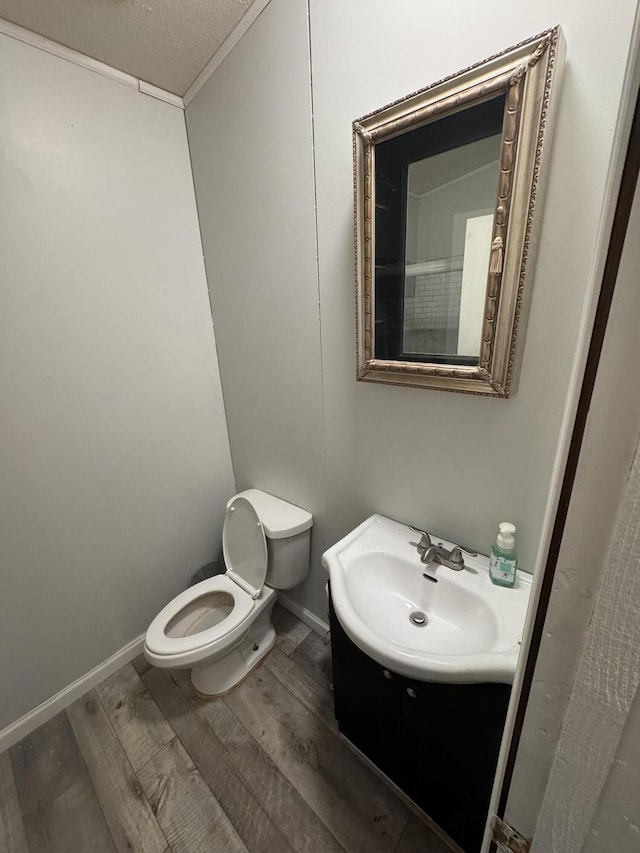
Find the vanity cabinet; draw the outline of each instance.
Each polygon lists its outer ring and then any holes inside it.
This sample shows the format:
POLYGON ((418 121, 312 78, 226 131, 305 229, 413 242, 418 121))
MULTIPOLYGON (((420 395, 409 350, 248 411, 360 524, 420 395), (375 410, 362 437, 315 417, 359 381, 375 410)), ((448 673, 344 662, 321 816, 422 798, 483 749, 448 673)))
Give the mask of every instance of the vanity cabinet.
POLYGON ((330 618, 335 710, 340 732, 403 791, 468 853, 474 853, 480 849, 511 687, 503 684, 449 684, 419 681, 399 675, 383 667, 364 654, 349 638, 340 623, 330 602, 330 618))

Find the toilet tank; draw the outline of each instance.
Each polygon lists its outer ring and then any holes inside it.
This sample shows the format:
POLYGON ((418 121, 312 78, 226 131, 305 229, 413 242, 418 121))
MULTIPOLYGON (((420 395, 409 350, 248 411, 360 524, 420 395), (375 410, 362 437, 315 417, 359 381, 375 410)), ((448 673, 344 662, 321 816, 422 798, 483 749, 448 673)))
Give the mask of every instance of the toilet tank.
POLYGON ((266 584, 275 589, 288 589, 296 586, 304 580, 309 570, 311 528, 313 524, 313 517, 308 511, 258 489, 249 489, 238 494, 251 502, 262 524, 267 541, 268 557, 266 584))

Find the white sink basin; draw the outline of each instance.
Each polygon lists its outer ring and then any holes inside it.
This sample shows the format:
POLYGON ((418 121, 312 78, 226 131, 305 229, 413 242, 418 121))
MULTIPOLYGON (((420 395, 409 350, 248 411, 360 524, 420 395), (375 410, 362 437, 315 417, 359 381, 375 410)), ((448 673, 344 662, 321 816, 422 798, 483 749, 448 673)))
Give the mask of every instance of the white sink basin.
MULTIPOLYGON (((507 589, 492 585, 488 569, 488 558, 464 556, 465 569, 458 572, 437 564, 422 565, 416 546, 420 536, 407 526, 380 515, 373 515, 324 554, 323 563, 330 576, 333 605, 339 621, 353 642, 377 662, 400 674, 421 680, 457 683, 490 682, 512 683, 515 672, 531 585, 531 577, 518 571, 515 588, 507 589), (425 573, 437 579, 437 584, 423 577, 425 573)), ((432 538, 450 549, 454 543, 432 538)))

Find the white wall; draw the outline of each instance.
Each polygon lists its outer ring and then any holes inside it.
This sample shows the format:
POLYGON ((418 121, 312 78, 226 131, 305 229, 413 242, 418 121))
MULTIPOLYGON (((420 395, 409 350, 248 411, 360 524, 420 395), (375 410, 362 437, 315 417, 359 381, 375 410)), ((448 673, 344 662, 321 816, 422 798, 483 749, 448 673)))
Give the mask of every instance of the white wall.
POLYGON ((375 510, 434 529, 488 551, 498 522, 508 518, 518 526, 518 546, 523 567, 532 567, 547 494, 574 349, 577 329, 597 231, 635 3, 627 0, 605 9, 596 0, 544 0, 511 4, 507 15, 498 0, 483 3, 429 4, 408 0, 390 5, 382 1, 311 2, 311 22, 321 304, 330 540, 341 535, 360 518, 375 510), (356 383, 353 378, 354 324, 353 301, 351 120, 506 47, 555 23, 563 25, 568 45, 568 60, 550 165, 538 256, 532 286, 532 299, 519 390, 510 400, 481 399, 457 394, 356 383))
POLYGON ((191 573, 218 553, 225 500, 234 488, 183 117, 181 110, 4 36, 0 36, 0 577, 0 730, 142 633, 159 609, 186 584, 191 573))
POLYGON ((608 553, 601 569, 598 595, 588 627, 562 730, 536 828, 531 853, 579 853, 611 851, 618 853, 637 853, 640 833, 640 806, 637 783, 640 779, 639 752, 635 741, 640 721, 636 699, 640 694, 640 584, 638 580, 640 565, 640 454, 636 453, 627 481, 624 485, 619 510, 608 553), (625 769, 620 773, 617 764, 625 769))
POLYGON ((432 4, 406 0, 390 5, 382 0, 310 0, 311 68, 306 49, 307 12, 300 0, 274 0, 192 101, 187 120, 220 353, 237 485, 253 484, 303 503, 316 514, 312 577, 294 596, 320 615, 325 609, 320 553, 374 510, 424 526, 488 552, 499 520, 515 522, 522 565, 531 570, 534 561, 600 215, 635 1, 624 0, 608 8, 593 0, 546 0, 512 3, 506 16, 499 1, 432 4), (544 211, 521 379, 517 394, 508 401, 356 382, 353 246, 352 120, 557 23, 562 23, 568 43, 568 59, 544 211), (315 269, 314 203, 316 208, 320 317, 315 269), (313 83, 313 138, 311 125, 310 76, 313 83), (276 393, 261 392, 262 383, 276 393))
MULTIPOLYGON (((599 589, 607 566, 616 524, 640 434, 640 396, 633 381, 628 382, 629 365, 636 365, 640 359, 638 277, 640 266, 640 192, 637 188, 601 357, 557 567, 553 589, 507 805, 506 818, 525 835, 532 836, 558 744, 577 669, 599 589)), ((637 697, 619 748, 618 760, 612 770, 593 826, 598 833, 590 838, 585 849, 620 853, 637 849, 638 836, 630 822, 640 824, 620 790, 625 787, 638 806, 637 792, 640 788, 640 759, 631 733, 640 726, 640 703, 637 697)), ((547 812, 556 820, 540 830, 546 837, 557 833, 558 846, 569 830, 569 803, 574 819, 585 810, 586 795, 579 806, 571 799, 575 792, 556 789, 551 792, 551 806, 547 812)), ((573 774, 578 763, 578 749, 570 753, 564 769, 573 774)), ((591 791, 597 782, 594 773, 583 781, 584 792, 591 791)), ((599 677, 592 673, 593 707, 599 677)), ((628 600, 631 590, 621 590, 621 599, 628 600)), ((625 673, 624 665, 616 670, 625 673)))
POLYGON ((639 843, 640 825, 640 799, 637 794, 640 789, 640 691, 636 691, 635 697, 625 724, 614 761, 609 770, 590 829, 581 853, 610 853, 614 850, 618 853, 637 853, 639 843))
MULTIPOLYGON (((330 544, 326 534, 324 439, 310 94, 308 66, 307 10, 301 0, 274 0, 187 107, 187 123, 209 287, 213 311, 237 488, 257 487, 307 508, 316 518, 312 536, 316 570, 321 552, 330 544)), ((323 617, 321 573, 313 577, 315 611, 323 617)))

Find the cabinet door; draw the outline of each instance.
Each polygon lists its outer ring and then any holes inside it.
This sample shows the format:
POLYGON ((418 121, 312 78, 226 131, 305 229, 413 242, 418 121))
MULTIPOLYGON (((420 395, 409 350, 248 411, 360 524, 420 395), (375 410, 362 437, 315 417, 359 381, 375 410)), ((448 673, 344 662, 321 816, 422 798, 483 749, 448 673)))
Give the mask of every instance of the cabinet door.
POLYGON ((510 691, 509 685, 489 684, 458 685, 405 681, 403 695, 403 726, 405 745, 403 756, 403 789, 420 807, 469 853, 480 849, 510 691))
POLYGON ((511 689, 510 685, 498 684, 463 685, 468 694, 470 706, 473 709, 467 720, 468 736, 468 755, 466 763, 465 786, 466 792, 465 837, 464 848, 470 851, 480 850, 504 727, 511 689))
POLYGON ((330 617, 335 711, 341 732, 391 779, 468 853, 475 853, 480 849, 511 687, 500 684, 449 684, 415 681, 386 670, 361 651, 348 637, 337 618, 330 601, 330 617))
POLYGON ((335 711, 341 732, 391 779, 398 783, 398 772, 401 762, 399 743, 402 679, 375 662, 354 645, 344 631, 331 605, 330 618, 335 711))
POLYGON ((464 761, 464 749, 459 739, 464 737, 465 718, 469 710, 462 701, 458 701, 450 685, 420 682, 404 678, 403 701, 403 740, 402 783, 403 790, 436 822, 457 841, 461 843, 461 813, 464 809, 465 776, 464 761))

